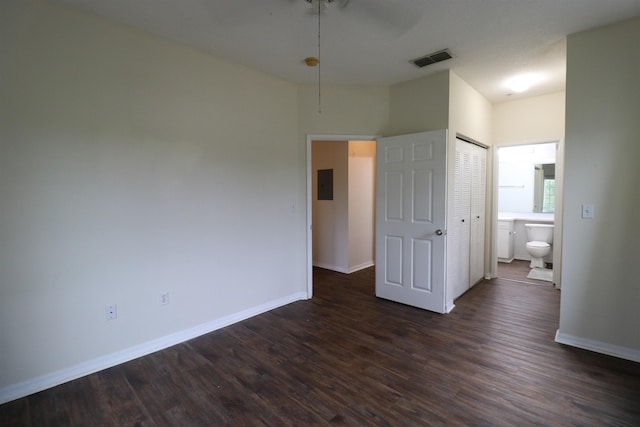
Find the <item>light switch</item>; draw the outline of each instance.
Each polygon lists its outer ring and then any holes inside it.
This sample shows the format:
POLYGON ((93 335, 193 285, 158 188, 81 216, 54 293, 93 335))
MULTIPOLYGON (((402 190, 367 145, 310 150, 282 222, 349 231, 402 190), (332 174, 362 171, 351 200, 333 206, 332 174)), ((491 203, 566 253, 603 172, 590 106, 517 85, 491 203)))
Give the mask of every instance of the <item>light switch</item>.
POLYGON ((589 204, 583 204, 582 207, 582 218, 585 219, 589 219, 593 218, 594 213, 594 209, 593 205, 589 204))

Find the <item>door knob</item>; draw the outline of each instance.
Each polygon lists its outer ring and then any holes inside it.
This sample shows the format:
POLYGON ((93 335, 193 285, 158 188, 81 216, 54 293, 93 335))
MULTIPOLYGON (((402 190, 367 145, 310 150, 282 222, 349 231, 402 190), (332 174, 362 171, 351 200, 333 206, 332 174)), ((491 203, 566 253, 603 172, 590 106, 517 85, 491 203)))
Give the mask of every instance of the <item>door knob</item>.
POLYGON ((439 236, 442 235, 443 235, 443 231, 441 229, 437 229, 435 232, 435 234, 439 236))

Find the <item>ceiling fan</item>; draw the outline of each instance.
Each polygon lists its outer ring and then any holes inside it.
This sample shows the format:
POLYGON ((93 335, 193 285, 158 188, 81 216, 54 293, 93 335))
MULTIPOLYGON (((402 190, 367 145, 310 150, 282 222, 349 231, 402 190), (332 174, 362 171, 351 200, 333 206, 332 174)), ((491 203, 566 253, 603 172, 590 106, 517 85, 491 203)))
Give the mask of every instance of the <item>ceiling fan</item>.
POLYGON ((421 18, 425 8, 425 0, 303 0, 310 5, 309 10, 311 14, 323 14, 330 8, 339 10, 339 12, 348 15, 350 21, 355 24, 370 26, 376 26, 378 30, 398 36, 414 27, 421 18))
POLYGON ((425 7, 420 7, 424 0, 319 0, 303 0, 310 5, 309 13, 317 17, 317 57, 310 56, 303 60, 308 67, 318 67, 318 112, 322 113, 321 92, 321 70, 320 66, 321 46, 321 16, 325 14, 330 5, 335 3, 341 11, 349 15, 349 20, 355 23, 359 23, 373 27, 378 30, 398 36, 409 30, 416 25, 423 13, 425 7))
MULTIPOLYGON (((304 0, 311 4, 313 13, 316 13, 317 10, 322 11, 326 9, 328 5, 336 1, 337 0, 304 0)), ((350 0, 343 0, 339 3, 343 3, 343 5, 347 5, 345 4, 350 0)))

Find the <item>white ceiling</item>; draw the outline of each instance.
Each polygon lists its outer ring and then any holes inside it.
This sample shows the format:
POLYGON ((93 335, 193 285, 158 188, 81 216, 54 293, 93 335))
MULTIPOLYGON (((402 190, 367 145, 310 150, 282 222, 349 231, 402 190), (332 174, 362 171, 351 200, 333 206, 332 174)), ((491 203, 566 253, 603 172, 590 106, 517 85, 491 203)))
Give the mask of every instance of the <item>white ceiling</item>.
MULTIPOLYGON (((351 0, 343 7, 335 1, 321 16, 321 76, 324 84, 389 85, 417 78, 450 68, 493 103, 562 90, 565 83, 565 37, 569 34, 640 15, 640 0, 351 0), (546 79, 526 93, 510 95, 504 84, 505 79, 522 72, 542 73, 546 79), (454 59, 420 69, 408 61, 445 48, 450 49, 454 59)), ((311 6, 304 0, 49 0, 77 8, 210 52, 215 55, 280 77, 295 83, 317 83, 318 71, 305 65, 303 58, 318 55, 318 17, 310 13, 311 6)))

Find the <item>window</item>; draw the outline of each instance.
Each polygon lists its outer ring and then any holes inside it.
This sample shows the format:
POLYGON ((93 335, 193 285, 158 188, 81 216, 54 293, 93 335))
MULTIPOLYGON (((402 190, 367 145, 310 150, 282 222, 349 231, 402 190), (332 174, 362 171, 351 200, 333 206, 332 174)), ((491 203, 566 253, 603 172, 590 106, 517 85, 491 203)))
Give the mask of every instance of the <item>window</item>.
POLYGON ((542 212, 548 213, 552 213, 555 211, 555 207, 554 203, 555 199, 555 179, 544 179, 543 186, 543 201, 542 212))

